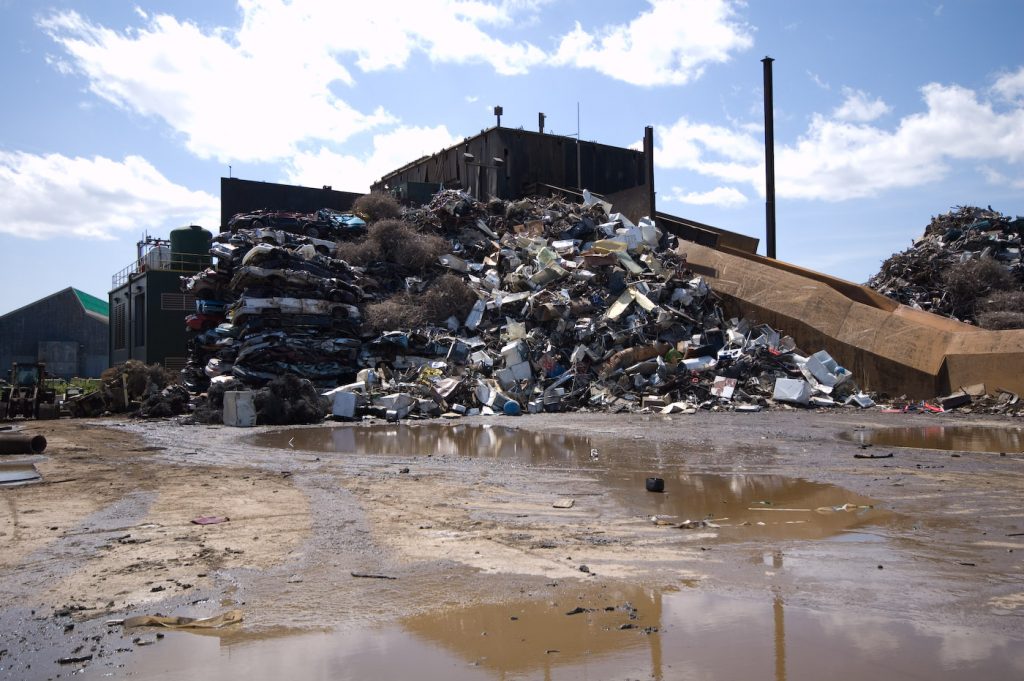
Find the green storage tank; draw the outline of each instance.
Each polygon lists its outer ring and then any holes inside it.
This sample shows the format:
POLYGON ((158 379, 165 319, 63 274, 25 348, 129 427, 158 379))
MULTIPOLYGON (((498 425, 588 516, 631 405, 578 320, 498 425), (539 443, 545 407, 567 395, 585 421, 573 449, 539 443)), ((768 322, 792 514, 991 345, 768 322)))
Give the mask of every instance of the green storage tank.
POLYGON ((210 249, 212 241, 212 233, 195 224, 191 226, 175 229, 170 232, 171 255, 172 267, 177 270, 192 272, 197 272, 211 265, 210 249))

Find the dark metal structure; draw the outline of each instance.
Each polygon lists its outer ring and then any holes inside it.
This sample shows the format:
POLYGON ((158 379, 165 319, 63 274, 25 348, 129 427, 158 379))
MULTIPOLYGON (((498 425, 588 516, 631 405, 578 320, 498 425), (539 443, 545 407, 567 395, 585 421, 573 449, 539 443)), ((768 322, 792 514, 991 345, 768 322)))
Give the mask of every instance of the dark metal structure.
POLYGON ((394 191, 401 195, 411 186, 426 184, 435 188, 462 188, 480 199, 517 199, 532 193, 537 185, 543 184, 580 190, 584 188, 606 195, 640 187, 653 186, 650 154, 643 151, 578 140, 573 137, 495 126, 433 155, 421 158, 384 176, 372 186, 372 191, 394 191))
POLYGON ((109 300, 110 311, 109 364, 113 366, 134 358, 148 364, 160 364, 171 370, 179 370, 185 366, 187 350, 186 317, 196 313, 195 298, 181 291, 181 277, 192 275, 210 264, 210 232, 196 226, 171 231, 171 240, 149 237, 137 243, 137 259, 113 276, 109 300))
POLYGON ((96 377, 108 366, 107 340, 109 311, 107 302, 72 287, 68 287, 27 305, 0 316, 0 373, 5 373, 13 363, 26 364, 45 363, 50 374, 59 378, 96 377))
POLYGON ((221 177, 221 204, 220 231, 226 228, 231 217, 238 213, 249 212, 261 209, 302 212, 311 212, 324 208, 328 208, 340 211, 349 211, 353 203, 362 194, 334 190, 329 186, 316 188, 221 177))

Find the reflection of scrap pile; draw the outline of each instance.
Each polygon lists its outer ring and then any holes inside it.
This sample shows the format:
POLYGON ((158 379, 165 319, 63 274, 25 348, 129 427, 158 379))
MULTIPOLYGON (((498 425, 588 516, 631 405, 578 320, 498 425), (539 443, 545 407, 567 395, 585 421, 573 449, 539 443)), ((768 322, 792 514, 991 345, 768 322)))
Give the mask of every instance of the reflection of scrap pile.
MULTIPOLYGON (((442 191, 427 206, 368 220, 337 214, 333 223, 322 218, 324 211, 309 215, 263 213, 236 217, 211 247, 218 265, 183 280, 183 290, 197 298, 197 313, 187 321, 194 334, 184 381, 195 392, 211 386, 262 386, 278 375, 293 374, 328 390, 338 416, 374 414, 391 418, 427 415, 579 409, 684 411, 702 407, 757 409, 777 401, 826 406, 857 395, 852 377, 824 352, 806 358, 791 340, 766 326, 725 317, 709 285, 689 271, 674 238, 646 218, 635 224, 588 194, 582 204, 551 197, 482 203, 459 191, 442 191)), ((366 197, 379 210, 382 198, 366 197)), ((871 400, 861 395, 857 403, 867 407, 871 400)))

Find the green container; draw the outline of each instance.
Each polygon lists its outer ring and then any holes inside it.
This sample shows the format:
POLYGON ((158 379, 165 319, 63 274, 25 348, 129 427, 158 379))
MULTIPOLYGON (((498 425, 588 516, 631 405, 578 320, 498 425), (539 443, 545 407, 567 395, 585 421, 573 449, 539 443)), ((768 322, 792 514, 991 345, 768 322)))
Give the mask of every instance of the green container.
POLYGON ((197 272, 211 265, 210 249, 212 241, 212 233, 196 225, 171 230, 170 235, 172 269, 190 272, 197 272))

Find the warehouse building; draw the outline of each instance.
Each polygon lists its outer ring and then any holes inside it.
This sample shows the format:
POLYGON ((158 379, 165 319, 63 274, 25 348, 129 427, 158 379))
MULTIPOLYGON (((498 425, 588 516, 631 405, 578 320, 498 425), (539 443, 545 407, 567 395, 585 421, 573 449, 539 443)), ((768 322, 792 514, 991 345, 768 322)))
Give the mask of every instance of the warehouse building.
POLYGON ((24 363, 44 362, 48 373, 59 378, 96 377, 108 366, 107 344, 109 320, 108 302, 72 287, 68 287, 0 317, 0 375, 5 375, 13 362, 24 363))

